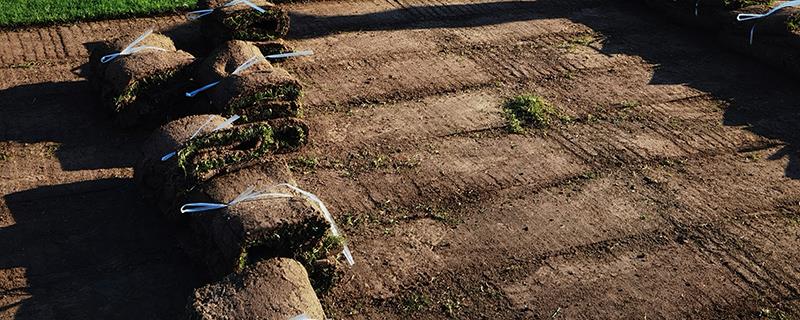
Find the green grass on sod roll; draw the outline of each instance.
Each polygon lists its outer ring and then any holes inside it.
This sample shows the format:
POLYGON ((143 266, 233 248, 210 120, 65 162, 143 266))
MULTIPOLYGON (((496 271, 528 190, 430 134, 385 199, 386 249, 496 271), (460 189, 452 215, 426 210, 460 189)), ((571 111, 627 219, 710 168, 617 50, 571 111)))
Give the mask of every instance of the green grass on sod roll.
POLYGON ((191 172, 200 174, 229 165, 257 158, 265 154, 275 147, 272 128, 266 124, 253 125, 215 132, 193 139, 186 143, 184 147, 178 151, 178 165, 187 174, 191 172), (201 159, 194 159, 198 151, 215 147, 224 148, 217 152, 205 156, 201 159), (243 148, 238 144, 247 144, 258 141, 256 145, 243 148), (226 146, 234 146, 240 150, 225 149, 226 146))
POLYGON ((790 16, 786 23, 787 23, 787 28, 792 32, 800 31, 800 13, 797 13, 790 16))
POLYGON ((92 20, 138 16, 143 16, 155 14, 193 9, 196 5, 196 0, 0 0, 0 27, 15 27, 92 20))
POLYGON ((723 0, 724 4, 731 9, 737 9, 755 5, 771 5, 775 0, 723 0))

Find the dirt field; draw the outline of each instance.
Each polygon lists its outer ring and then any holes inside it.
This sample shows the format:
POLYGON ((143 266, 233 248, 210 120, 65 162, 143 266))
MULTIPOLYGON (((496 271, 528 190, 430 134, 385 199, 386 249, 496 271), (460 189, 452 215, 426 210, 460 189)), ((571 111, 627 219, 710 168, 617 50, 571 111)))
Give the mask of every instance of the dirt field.
MULTIPOLYGON (((797 81, 724 49, 694 30, 674 26, 640 5, 598 0, 476 1, 375 1, 293 3, 290 43, 299 49, 313 49, 315 56, 281 64, 307 84, 305 115, 313 131, 308 148, 290 156, 300 184, 326 201, 349 239, 357 263, 322 300, 329 317, 336 319, 461 319, 618 318, 641 319, 797 318, 800 314, 800 185, 797 81), (500 106, 505 99, 523 93, 538 93, 573 120, 558 126, 521 135, 507 133, 500 106)), ((149 131, 121 131, 112 127, 86 82, 72 71, 88 59, 84 44, 152 25, 165 28, 184 22, 180 15, 0 32, 0 272, 0 319, 177 318, 192 289, 207 281, 202 271, 182 253, 177 237, 183 231, 162 219, 153 206, 141 200, 131 178, 137 149, 149 131)))

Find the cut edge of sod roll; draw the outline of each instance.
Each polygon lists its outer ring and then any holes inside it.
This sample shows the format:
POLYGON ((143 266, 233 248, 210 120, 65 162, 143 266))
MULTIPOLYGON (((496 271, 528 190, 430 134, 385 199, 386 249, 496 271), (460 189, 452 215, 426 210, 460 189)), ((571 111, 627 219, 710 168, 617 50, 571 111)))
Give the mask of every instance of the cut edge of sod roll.
POLYGON ((207 180, 218 173, 226 167, 256 159, 272 153, 283 153, 297 150, 307 142, 308 127, 302 120, 293 118, 287 118, 263 122, 250 123, 216 131, 191 139, 182 145, 175 156, 178 168, 184 175, 190 185, 207 180))
POLYGON ((203 25, 206 30, 205 33, 216 43, 233 39, 253 41, 265 41, 278 39, 283 37, 288 33, 290 25, 290 19, 287 11, 269 2, 261 0, 250 1, 265 11, 261 12, 243 3, 228 7, 224 6, 218 7, 210 14, 203 18, 203 25))
POLYGON ((134 178, 141 191, 144 198, 157 202, 161 210, 168 210, 162 202, 163 188, 169 174, 166 174, 174 164, 161 159, 170 154, 175 152, 195 134, 203 135, 208 133, 220 124, 224 123, 226 119, 217 115, 204 114, 187 116, 167 123, 156 129, 144 143, 141 149, 141 158, 137 161, 134 171, 134 178))
POLYGON ((189 85, 190 71, 195 58, 189 53, 176 49, 171 39, 163 35, 154 33, 147 36, 138 46, 149 46, 161 49, 146 49, 132 54, 119 56, 106 63, 99 62, 102 56, 120 52, 126 47, 133 36, 127 36, 100 44, 91 54, 91 65, 90 81, 100 92, 101 99, 106 108, 114 114, 119 125, 130 126, 143 121, 154 121, 161 122, 175 112, 174 107, 182 97, 182 93, 189 85))
POLYGON ((250 264, 274 257, 286 257, 298 260, 305 266, 311 276, 311 282, 319 294, 327 291, 345 269, 338 258, 344 248, 344 236, 334 236, 324 213, 316 203, 280 184, 286 183, 295 184, 286 162, 278 158, 272 158, 254 165, 232 169, 197 186, 184 200, 190 203, 228 203, 249 188, 261 192, 271 194, 279 193, 293 195, 289 197, 267 197, 240 202, 228 207, 200 212, 190 213, 190 221, 198 243, 205 249, 200 258, 213 276, 223 276, 232 272, 238 272, 250 264))
POLYGON ((275 118, 288 117, 297 117, 301 115, 301 106, 300 99, 303 94, 302 85, 298 79, 281 68, 273 67, 266 70, 259 70, 231 76, 225 78, 220 83, 210 94, 213 108, 219 112, 226 115, 237 114, 241 115, 244 122, 261 121, 275 118))
POLYGON ((220 319, 224 318, 237 319, 253 318, 264 319, 288 319, 304 314, 311 319, 326 319, 321 303, 313 291, 308 279, 308 275, 301 264, 291 259, 283 258, 275 258, 262 261, 247 268, 238 273, 230 274, 220 281, 206 285, 195 290, 186 308, 186 319, 220 319))

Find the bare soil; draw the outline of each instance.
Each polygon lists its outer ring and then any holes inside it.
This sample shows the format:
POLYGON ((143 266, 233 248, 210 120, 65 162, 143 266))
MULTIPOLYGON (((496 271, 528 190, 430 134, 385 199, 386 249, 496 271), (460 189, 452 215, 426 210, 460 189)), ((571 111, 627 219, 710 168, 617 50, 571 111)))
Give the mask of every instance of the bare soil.
MULTIPOLYGON (((287 5, 293 20, 287 43, 298 49, 314 49, 315 56, 279 63, 306 84, 305 116, 312 131, 309 144, 299 153, 284 155, 294 166, 299 184, 324 199, 349 239, 357 264, 322 299, 327 316, 337 319, 457 319, 757 318, 800 317, 800 179, 797 80, 718 46, 713 38, 672 24, 643 6, 615 1, 587 0, 487 1, 374 1, 315 2, 287 5), (573 120, 520 135, 507 133, 501 110, 502 101, 524 92, 539 94, 573 120)), ((194 289, 206 283, 208 277, 182 252, 177 239, 183 230, 161 218, 156 207, 142 200, 133 185, 131 168, 148 131, 115 129, 86 81, 75 72, 87 59, 86 44, 153 25, 168 30, 183 22, 180 15, 147 19, 120 20, 0 32, 0 248, 0 319, 177 318, 194 289)))

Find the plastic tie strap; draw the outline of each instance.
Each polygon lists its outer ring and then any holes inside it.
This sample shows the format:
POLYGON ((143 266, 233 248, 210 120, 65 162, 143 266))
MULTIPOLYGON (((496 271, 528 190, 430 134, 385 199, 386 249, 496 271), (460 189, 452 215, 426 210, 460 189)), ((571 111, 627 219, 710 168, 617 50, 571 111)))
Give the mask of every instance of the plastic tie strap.
POLYGON ((699 15, 699 8, 700 0, 697 0, 695 4, 695 6, 694 15, 697 16, 699 15))
MULTIPOLYGON (((188 20, 196 20, 212 13, 216 9, 204 9, 202 10, 192 11, 186 14, 188 20)), ((234 0, 222 5, 227 7, 243 3, 258 11, 261 13, 267 12, 263 9, 258 6, 247 0, 234 0)))
POLYGON ((136 46, 154 31, 152 28, 146 31, 121 51, 116 53, 109 54, 102 57, 100 61, 105 64, 117 58, 117 57, 130 55, 144 50, 152 50, 167 51, 167 50, 159 47, 151 46, 136 46))
MULTIPOLYGON (((236 68, 232 73, 233 75, 237 75, 263 59, 261 56, 255 55, 236 68)), ((222 81, 220 80, 206 85, 193 91, 184 94, 188 97, 194 97, 201 92, 209 89, 219 84, 222 81)))
MULTIPOLYGON (((231 126, 233 122, 234 122, 241 117, 238 115, 234 115, 210 131, 212 132, 231 126)), ((191 135, 189 139, 195 138, 201 131, 204 128, 208 125, 215 116, 216 115, 211 115, 205 123, 201 126, 191 135)), ((161 161, 165 161, 171 158, 178 153, 174 151, 168 154, 167 154, 161 158, 161 161)))
POLYGON ((305 50, 303 51, 291 52, 278 54, 274 54, 265 56, 265 58, 270 59, 277 59, 293 57, 308 56, 309 56, 314 54, 312 50, 305 50))
POLYGON ((254 186, 250 186, 233 200, 227 203, 192 203, 184 204, 180 209, 181 213, 191 213, 207 211, 230 207, 242 202, 253 201, 268 198, 292 198, 294 195, 283 193, 276 193, 268 192, 269 188, 260 191, 256 191, 254 186))
MULTIPOLYGON (((283 193, 271 193, 266 191, 279 187, 286 187, 298 193, 307 199, 313 202, 319 207, 330 226, 331 233, 335 236, 340 237, 342 236, 334 220, 332 215, 323 202, 315 195, 296 186, 286 183, 281 183, 267 188, 261 191, 256 192, 253 186, 250 187, 241 194, 235 199, 228 203, 193 203, 185 204, 180 208, 181 213, 190 213, 214 210, 231 206, 241 202, 258 200, 266 198, 290 198, 294 195, 283 193)), ((342 252, 350 266, 354 265, 354 260, 351 252, 345 241, 343 244, 343 250, 342 252)))
MULTIPOLYGON (((790 7, 800 6, 800 0, 793 1, 788 1, 776 6, 770 10, 766 13, 762 14, 757 14, 745 13, 737 15, 737 21, 746 21, 765 18, 785 8, 790 7)), ((749 44, 753 45, 754 33, 756 26, 751 27, 750 33, 749 44)))

